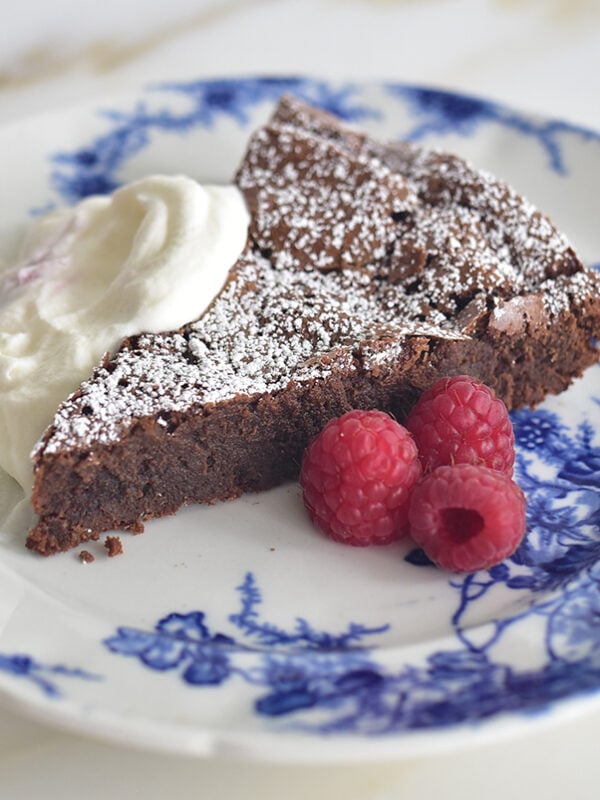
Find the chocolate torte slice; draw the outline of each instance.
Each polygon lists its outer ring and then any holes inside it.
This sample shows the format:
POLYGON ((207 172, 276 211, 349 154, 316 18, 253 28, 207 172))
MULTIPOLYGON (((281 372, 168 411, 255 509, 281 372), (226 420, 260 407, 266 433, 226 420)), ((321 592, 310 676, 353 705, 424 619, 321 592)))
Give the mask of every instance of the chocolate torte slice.
POLYGON ((406 143, 381 144, 340 124, 335 118, 285 97, 267 126, 254 133, 236 177, 252 214, 248 245, 205 315, 177 331, 142 335, 126 340, 60 408, 35 451, 33 505, 40 519, 26 541, 29 548, 46 555, 67 549, 111 529, 142 531, 145 520, 170 514, 186 503, 210 503, 265 489, 297 476, 305 446, 330 418, 353 408, 385 408, 401 420, 420 392, 441 376, 467 372, 490 384, 510 408, 538 403, 549 393, 559 392, 599 357, 592 341, 600 316, 600 283, 597 273, 587 270, 552 223, 502 182, 451 155, 434 152, 406 143))

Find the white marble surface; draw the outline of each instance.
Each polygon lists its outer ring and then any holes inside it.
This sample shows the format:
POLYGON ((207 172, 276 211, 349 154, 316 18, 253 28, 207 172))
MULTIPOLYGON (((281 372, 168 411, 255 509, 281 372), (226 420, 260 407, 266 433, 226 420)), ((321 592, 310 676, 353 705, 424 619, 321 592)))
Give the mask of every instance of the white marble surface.
MULTIPOLYGON (((445 87, 489 97, 519 107, 600 129, 600 3, 595 0, 234 0, 171 0, 167 3, 138 0, 85 4, 75 0, 3 0, 0 18, 0 123, 40 111, 79 103, 134 85, 173 78, 258 74, 305 74, 362 79, 384 78, 445 87)), ((368 766, 288 767, 195 760, 125 750, 44 727, 7 709, 0 710, 0 796, 1 800, 128 798, 259 798, 373 800, 527 797, 531 800, 569 797, 584 800, 598 797, 600 766, 596 753, 600 730, 600 714, 595 713, 510 741, 488 744, 475 750, 368 766)))

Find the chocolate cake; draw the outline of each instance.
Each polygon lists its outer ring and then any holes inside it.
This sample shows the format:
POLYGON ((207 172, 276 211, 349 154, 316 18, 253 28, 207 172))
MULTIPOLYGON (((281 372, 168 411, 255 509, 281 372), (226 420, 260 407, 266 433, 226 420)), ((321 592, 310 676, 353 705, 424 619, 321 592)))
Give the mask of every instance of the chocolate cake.
POLYGON ((406 143, 379 143, 340 124, 335 118, 285 97, 267 126, 253 134, 236 178, 252 213, 248 244, 219 295, 201 318, 176 331, 128 338, 60 408, 34 453, 35 483, 32 502, 40 520, 28 537, 26 546, 44 555, 67 549, 111 529, 141 531, 145 520, 173 513, 182 505, 235 498, 243 492, 263 490, 297 476, 305 444, 331 418, 353 408, 385 408, 401 420, 420 392, 441 376, 467 372, 490 384, 511 408, 540 402, 548 393, 560 392, 599 356, 591 340, 600 319, 600 276, 586 268, 550 221, 500 181, 457 158, 406 143))

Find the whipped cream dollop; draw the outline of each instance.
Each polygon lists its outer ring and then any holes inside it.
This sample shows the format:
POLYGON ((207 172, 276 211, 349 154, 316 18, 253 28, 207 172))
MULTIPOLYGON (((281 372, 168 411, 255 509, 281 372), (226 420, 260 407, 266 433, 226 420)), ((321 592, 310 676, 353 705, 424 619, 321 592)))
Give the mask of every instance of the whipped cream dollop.
POLYGON ((249 218, 242 194, 233 186, 203 186, 189 177, 155 175, 133 182, 109 196, 92 196, 72 208, 58 210, 38 219, 27 233, 17 263, 0 272, 0 466, 29 493, 33 479, 30 452, 51 421, 58 405, 84 381, 106 352, 114 350, 124 336, 175 329, 200 316, 216 295, 246 243, 249 218))

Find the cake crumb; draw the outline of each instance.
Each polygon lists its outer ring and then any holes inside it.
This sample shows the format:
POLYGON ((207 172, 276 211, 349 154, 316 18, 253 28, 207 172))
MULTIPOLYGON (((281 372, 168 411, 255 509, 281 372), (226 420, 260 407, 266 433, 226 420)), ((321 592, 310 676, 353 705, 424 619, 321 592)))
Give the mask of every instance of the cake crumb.
POLYGON ((123 549, 122 542, 119 536, 107 536, 104 542, 104 546, 108 551, 108 556, 113 557, 123 553, 123 549))
POLYGON ((94 555, 87 550, 82 550, 79 554, 79 558, 82 563, 91 563, 95 561, 94 555))

